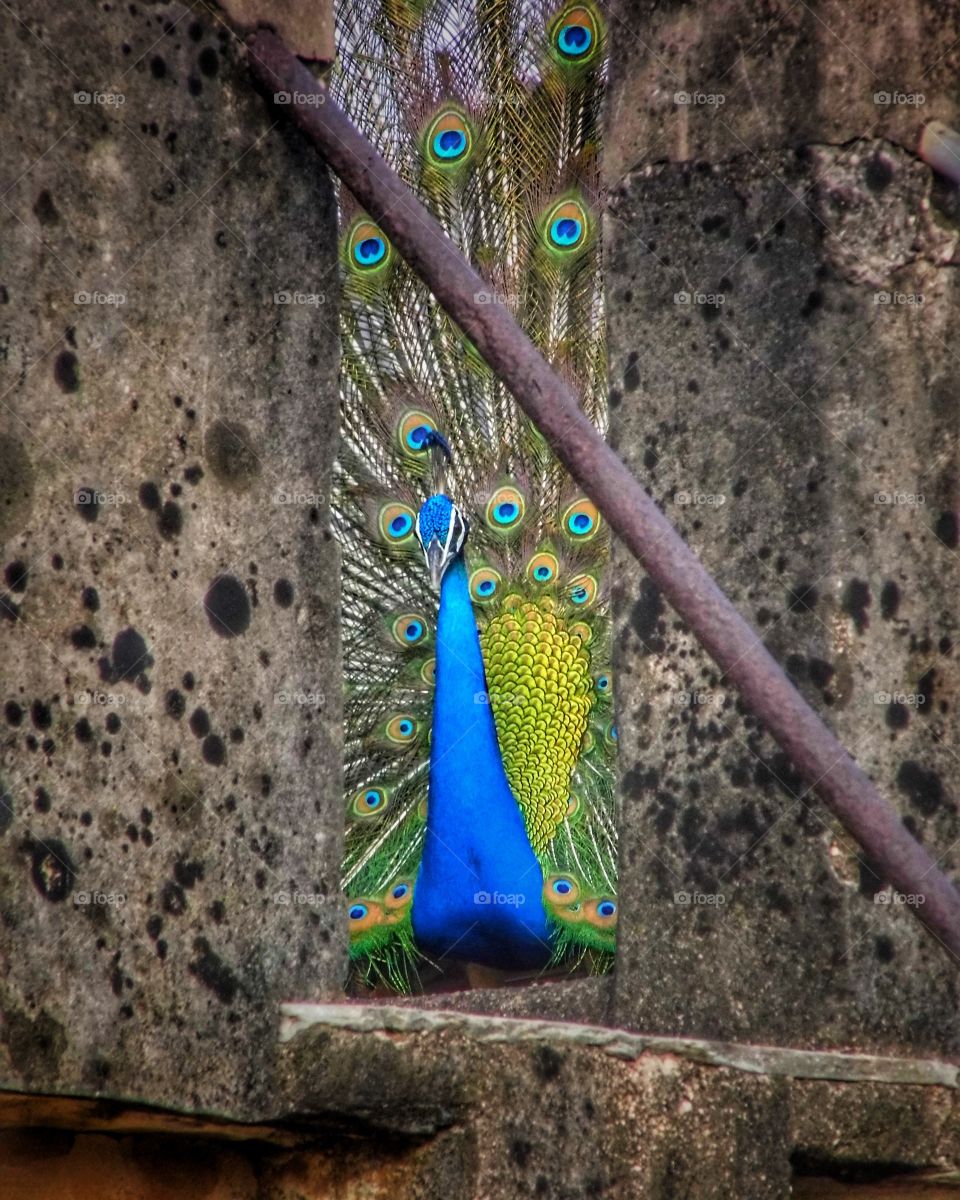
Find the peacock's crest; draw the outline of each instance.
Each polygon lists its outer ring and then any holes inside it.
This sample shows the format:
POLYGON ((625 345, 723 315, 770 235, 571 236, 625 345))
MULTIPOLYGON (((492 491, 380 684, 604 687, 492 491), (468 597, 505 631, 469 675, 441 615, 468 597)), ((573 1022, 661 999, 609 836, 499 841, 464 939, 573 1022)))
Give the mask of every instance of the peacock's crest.
MULTIPOLYGON (((403 263, 378 225, 344 193, 341 197, 343 274, 342 447, 335 486, 335 527, 342 545, 347 744, 347 844, 344 877, 353 961, 361 978, 407 989, 426 953, 417 932, 437 925, 435 898, 428 919, 426 890, 436 882, 420 865, 436 833, 458 773, 431 760, 457 727, 445 705, 459 704, 464 731, 494 729, 495 764, 456 763, 468 789, 485 770, 502 770, 537 864, 536 887, 520 895, 543 912, 551 960, 606 969, 614 950, 617 914, 613 758, 616 742, 605 575, 609 534, 594 504, 572 487, 559 463, 470 343, 403 263), (451 632, 478 642, 479 687, 465 699, 451 684, 451 632), (431 577, 442 579, 440 621, 431 577)), ((592 2, 559 6, 499 0, 388 0, 361 7, 344 0, 338 17, 342 57, 334 84, 337 97, 429 207, 486 282, 485 302, 508 305, 547 358, 575 385, 587 414, 602 431, 605 425, 605 365, 598 238, 599 124, 605 28, 592 2)), ((470 837, 455 821, 443 835, 470 837)), ((465 802, 462 826, 478 819, 465 802)), ((492 900, 483 920, 496 929, 492 900)))

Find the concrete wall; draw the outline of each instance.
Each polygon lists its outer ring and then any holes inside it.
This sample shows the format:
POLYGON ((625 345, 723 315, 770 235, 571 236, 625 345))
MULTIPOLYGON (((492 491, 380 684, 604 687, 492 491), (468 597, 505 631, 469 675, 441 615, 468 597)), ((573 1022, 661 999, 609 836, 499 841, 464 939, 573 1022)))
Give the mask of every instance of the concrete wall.
POLYGON ((3 576, 0 634, 0 1012, 0 1079, 6 1087, 115 1095, 238 1114, 257 1106, 268 1081, 279 1000, 339 989, 345 955, 337 893, 341 832, 337 556, 328 531, 325 500, 337 432, 336 225, 330 181, 322 167, 250 87, 240 45, 215 12, 176 5, 16 4, 2 16, 2 104, 0 511, 3 576), (279 292, 313 298, 280 304, 279 292))

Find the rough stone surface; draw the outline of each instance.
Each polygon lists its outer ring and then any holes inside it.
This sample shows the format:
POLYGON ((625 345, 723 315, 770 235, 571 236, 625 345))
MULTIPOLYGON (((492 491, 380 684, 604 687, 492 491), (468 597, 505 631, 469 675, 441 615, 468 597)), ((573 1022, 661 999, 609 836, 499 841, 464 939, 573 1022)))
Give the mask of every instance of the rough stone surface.
POLYGON ((215 13, 174 5, 17 4, 6 15, 2 59, 2 327, 0 718, 0 1080, 9 1088, 118 1095, 242 1115, 269 1096, 277 1003, 293 994, 318 997, 340 988, 345 954, 337 892, 341 831, 337 559, 324 506, 336 435, 336 228, 330 181, 314 155, 275 117, 250 85, 240 45, 215 13))
MULTIPOLYGON (((949 873, 957 872, 957 515, 958 510, 955 257, 960 229, 956 199, 911 152, 922 124, 918 106, 874 104, 873 92, 925 93, 922 115, 956 123, 956 9, 935 5, 764 5, 662 6, 624 0, 611 18, 613 29, 642 30, 642 37, 613 37, 606 226, 613 442, 807 697, 949 873)), ((956 967, 908 911, 915 898, 895 897, 715 671, 638 565, 622 554, 614 570, 623 811, 620 942, 612 1019, 645 1031, 951 1056, 960 1049, 956 967)))

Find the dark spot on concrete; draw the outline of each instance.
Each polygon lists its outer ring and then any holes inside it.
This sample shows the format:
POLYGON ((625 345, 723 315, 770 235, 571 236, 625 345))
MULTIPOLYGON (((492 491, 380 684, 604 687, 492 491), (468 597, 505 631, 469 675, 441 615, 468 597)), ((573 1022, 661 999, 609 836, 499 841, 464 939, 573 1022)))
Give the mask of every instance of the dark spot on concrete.
POLYGON ((878 961, 885 963, 891 962, 894 957, 895 953, 894 945, 891 938, 886 935, 878 935, 875 940, 875 951, 878 961))
POLYGON ((61 570, 64 564, 64 558, 58 553, 54 553, 51 557, 51 565, 53 569, 57 571, 61 570))
POLYGON ((185 711, 185 700, 182 694, 176 689, 169 689, 165 696, 165 710, 167 715, 175 719, 181 718, 185 711))
POLYGON ((77 740, 83 743, 88 743, 92 741, 93 737, 93 729, 88 719, 84 717, 77 720, 74 726, 74 732, 77 740))
POLYGON ((922 675, 917 686, 917 704, 919 714, 928 716, 931 714, 936 680, 936 668, 931 668, 922 675))
POLYGON ((892 700, 887 706, 885 716, 885 721, 888 727, 895 730, 899 730, 904 728, 908 725, 910 717, 909 711, 906 705, 896 700, 892 700))
POLYGON ((242 635, 249 626, 251 618, 251 607, 248 595, 242 583, 235 576, 225 575, 214 578, 203 601, 211 627, 217 635, 226 638, 242 635))
POLYGON ((182 677, 182 686, 188 691, 192 691, 195 686, 195 678, 192 672, 186 671, 182 677))
POLYGON ((52 723, 52 716, 50 706, 38 699, 33 701, 30 707, 30 714, 32 723, 38 729, 49 729, 52 723))
POLYGON ((280 578, 275 583, 273 591, 275 603, 282 608, 288 608, 293 604, 294 598, 294 589, 292 583, 285 578, 280 578))
POLYGON ((218 900, 210 904, 209 912, 211 917, 215 923, 220 924, 223 920, 225 916, 225 906, 222 901, 218 900))
POLYGON ((206 737, 210 731, 211 725, 209 717, 205 709, 201 708, 196 708, 189 718, 189 727, 192 733, 197 737, 206 737))
POLYGON ((163 58, 159 56, 154 56, 150 62, 150 67, 151 73, 155 79, 161 79, 165 77, 167 73, 167 69, 166 64, 163 58))
POLYGON ((198 63, 201 73, 211 79, 217 75, 219 67, 219 59, 216 50, 212 47, 208 46, 201 51, 198 58, 198 63))
POLYGON ((155 511, 160 508, 161 500, 161 495, 158 487, 153 481, 145 481, 139 486, 138 497, 141 505, 151 511, 155 511))
POLYGON ((626 392, 634 392, 639 385, 640 379, 638 361, 638 355, 636 351, 631 351, 628 357, 627 365, 623 374, 623 387, 626 392))
POLYGON ((246 427, 240 423, 217 420, 207 430, 204 440, 204 455, 213 474, 220 482, 235 488, 246 488, 260 472, 260 463, 254 448, 254 443, 246 427))
POLYGON ((74 628, 69 635, 71 643, 75 649, 93 649, 97 644, 95 635, 92 629, 85 623, 74 628))
POLYGON ((208 735, 202 745, 202 756, 209 765, 221 766, 226 760, 226 747, 222 738, 217 735, 208 735))
POLYGON ((715 232, 722 238, 730 236, 730 226, 728 218, 723 214, 714 214, 706 217, 702 220, 701 225, 703 232, 710 234, 715 232))
POLYGON ((178 883, 186 889, 191 889, 198 880, 204 879, 204 864, 200 861, 186 861, 178 860, 174 867, 174 876, 178 883))
POLYGON ((814 685, 821 689, 828 686, 835 673, 833 666, 824 660, 815 658, 811 658, 808 663, 808 669, 810 678, 814 685))
POLYGON ((853 622, 858 633, 863 633, 869 625, 869 618, 866 610, 871 602, 871 598, 868 584, 864 581, 857 579, 853 579, 848 584, 844 591, 841 601, 841 607, 843 611, 853 622))
POLYGON ((146 931, 151 939, 156 940, 163 928, 163 918, 156 914, 149 917, 146 923, 146 931))
POLYGON ((45 787, 39 786, 35 789, 34 798, 34 808, 39 813, 48 813, 51 809, 51 798, 45 787))
POLYGON ((816 588, 812 583, 801 582, 791 588, 787 595, 787 607, 790 612, 798 613, 813 612, 818 601, 818 593, 816 588))
POLYGON ((55 381, 63 392, 68 394, 76 392, 79 388, 78 363, 77 357, 72 351, 64 350, 57 357, 54 363, 53 372, 55 381))
POLYGON ((659 589, 652 579, 645 576, 641 582, 639 599, 635 603, 631 612, 631 625, 641 642, 645 653, 661 652, 663 646, 663 639, 657 635, 658 625, 664 610, 663 600, 659 589))
POLYGON ((15 623, 21 618, 21 608, 9 593, 0 593, 0 617, 15 623))
POLYGON ((939 515, 934 528, 935 535, 942 544, 951 549, 955 549, 958 545, 958 526, 957 513, 950 511, 945 511, 939 515))
POLYGON ((524 1168, 528 1165, 533 1147, 531 1142, 524 1139, 515 1138, 510 1140, 509 1149, 509 1154, 511 1158, 519 1167, 524 1168))
POLYGON ((187 901, 183 887, 169 880, 164 886, 161 893, 161 906, 166 913, 173 916, 178 916, 183 914, 187 906, 187 901))
POLYGON ((883 619, 890 620, 896 617, 900 602, 900 590, 897 584, 891 580, 886 580, 882 586, 880 593, 880 612, 883 619))
POLYGON ((11 700, 5 703, 4 708, 4 713, 7 723, 12 726, 17 727, 22 723, 23 715, 23 709, 21 705, 15 701, 11 700))
POLYGON ((4 576, 7 586, 14 592, 21 593, 25 591, 29 580, 29 573, 26 564, 19 560, 15 560, 6 565, 4 572, 4 576))
POLYGON ((187 86, 189 94, 194 97, 198 96, 202 93, 203 87, 201 80, 194 75, 190 75, 187 80, 187 86))
POLYGON ((893 167, 890 161, 884 155, 877 153, 868 160, 864 168, 864 177, 868 188, 875 193, 881 192, 892 182, 894 175, 893 167))
POLYGON ((940 808, 943 801, 943 790, 940 778, 933 770, 926 769, 913 760, 906 760, 901 764, 897 776, 897 784, 906 794, 911 804, 924 816, 933 816, 940 808))
POLYGON ((179 535, 183 527, 183 517, 181 507, 172 500, 168 500, 163 504, 158 521, 158 529, 163 537, 169 539, 179 535))
POLYGON ((4 541, 13 533, 17 531, 29 510, 33 499, 34 475, 32 464, 21 441, 10 434, 0 433, 0 541, 4 541))
POLYGON ((233 1002, 239 987, 237 977, 212 949, 205 938, 199 937, 194 940, 194 949, 199 958, 189 964, 189 971, 215 994, 222 1003, 229 1004, 233 1002))
POLYGON ((89 611, 96 612, 100 609, 100 601, 98 592, 96 588, 87 586, 83 588, 81 595, 81 602, 83 607, 89 611))
POLYGON ((732 492, 735 497, 740 498, 745 494, 749 486, 749 482, 745 477, 737 480, 732 487, 732 492))
POLYGON ((534 1055, 534 1065, 537 1075, 546 1082, 552 1081, 558 1077, 564 1064, 564 1056, 553 1047, 548 1045, 539 1046, 534 1055))
POLYGON ((121 718, 115 713, 109 713, 106 718, 105 726, 108 732, 115 734, 121 729, 121 718))
POLYGON ((6 787, 0 784, 0 835, 4 834, 13 822, 14 814, 15 810, 13 797, 6 787))
POLYGON ((137 678, 141 673, 154 665, 154 660, 149 654, 146 642, 140 633, 132 627, 128 627, 115 637, 112 648, 112 681, 118 682, 137 678))
POLYGON ((818 290, 813 290, 808 295, 800 311, 801 318, 809 318, 823 306, 824 299, 822 293, 818 290))
POLYGON ((194 486, 198 484, 203 477, 204 473, 202 469, 199 465, 192 465, 184 470, 184 477, 186 482, 194 486))
POLYGON ((52 902, 61 902, 67 899, 73 888, 76 876, 76 869, 64 844, 58 838, 36 842, 33 847, 31 873, 34 884, 43 897, 52 902))
POLYGON ((93 523, 98 519, 100 506, 98 494, 94 488, 86 485, 80 485, 73 496, 76 510, 81 517, 89 523, 93 523))
POLYGON ((39 193, 33 206, 33 212, 42 226, 49 226, 58 224, 60 216, 49 190, 44 189, 39 193))

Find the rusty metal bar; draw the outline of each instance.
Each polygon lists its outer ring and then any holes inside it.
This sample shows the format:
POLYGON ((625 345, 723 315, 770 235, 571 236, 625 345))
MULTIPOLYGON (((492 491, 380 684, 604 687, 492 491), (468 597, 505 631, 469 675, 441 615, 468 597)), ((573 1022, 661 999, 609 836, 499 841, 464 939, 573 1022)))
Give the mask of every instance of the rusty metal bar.
POLYGON ((632 551, 759 719, 874 864, 879 874, 901 891, 926 897, 913 911, 951 954, 960 959, 960 895, 924 848, 906 831, 897 813, 791 683, 762 642, 625 465, 580 411, 574 394, 538 352, 504 305, 493 302, 489 287, 472 268, 429 213, 307 69, 273 33, 259 32, 249 46, 250 69, 269 94, 287 93, 290 115, 483 355, 626 546, 632 551))

